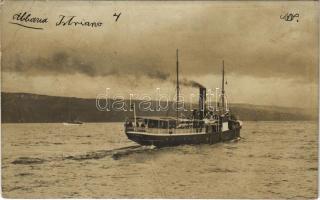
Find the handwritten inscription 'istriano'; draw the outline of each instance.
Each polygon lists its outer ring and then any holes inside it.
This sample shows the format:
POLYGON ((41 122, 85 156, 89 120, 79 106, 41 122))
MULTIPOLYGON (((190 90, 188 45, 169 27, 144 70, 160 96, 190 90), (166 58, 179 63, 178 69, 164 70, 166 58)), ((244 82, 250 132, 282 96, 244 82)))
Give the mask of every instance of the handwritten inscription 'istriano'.
POLYGON ((94 27, 98 27, 102 26, 103 23, 101 22, 92 22, 85 20, 80 20, 76 19, 76 16, 69 16, 59 15, 59 19, 57 23, 56 22, 56 26, 83 26, 94 27))

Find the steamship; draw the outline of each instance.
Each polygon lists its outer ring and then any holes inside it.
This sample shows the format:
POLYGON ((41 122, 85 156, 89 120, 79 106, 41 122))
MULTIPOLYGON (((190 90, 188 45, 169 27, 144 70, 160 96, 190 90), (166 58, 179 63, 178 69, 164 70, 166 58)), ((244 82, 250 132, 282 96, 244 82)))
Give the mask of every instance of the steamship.
MULTIPOLYGON (((179 109, 176 110, 176 117, 146 117, 136 116, 135 106, 133 105, 134 117, 125 121, 125 133, 129 139, 141 145, 152 145, 159 147, 174 146, 188 144, 211 144, 240 138, 240 130, 242 127, 242 122, 233 115, 228 108, 226 98, 224 86, 225 85, 224 78, 224 62, 222 62, 222 84, 221 91, 219 95, 219 99, 216 100, 216 106, 210 110, 206 108, 206 88, 202 87, 199 88, 199 109, 193 111, 191 118, 183 118, 179 117, 179 109)), ((178 48, 176 54, 177 58, 176 66, 177 76, 177 106, 179 102, 179 71, 178 48)))

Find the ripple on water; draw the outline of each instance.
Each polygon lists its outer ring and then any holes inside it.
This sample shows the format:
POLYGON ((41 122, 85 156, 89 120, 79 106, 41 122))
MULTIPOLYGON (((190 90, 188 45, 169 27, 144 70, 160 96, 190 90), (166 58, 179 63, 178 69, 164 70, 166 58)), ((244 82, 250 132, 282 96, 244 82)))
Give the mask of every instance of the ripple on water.
POLYGON ((26 165, 33 164, 41 164, 45 162, 46 160, 38 158, 24 157, 20 157, 16 159, 17 160, 12 161, 12 164, 22 164, 26 165))

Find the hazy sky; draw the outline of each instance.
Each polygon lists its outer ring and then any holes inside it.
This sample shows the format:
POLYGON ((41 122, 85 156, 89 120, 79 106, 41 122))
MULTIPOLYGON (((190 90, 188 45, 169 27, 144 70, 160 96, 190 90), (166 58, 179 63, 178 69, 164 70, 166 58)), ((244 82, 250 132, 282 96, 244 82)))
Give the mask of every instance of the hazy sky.
MULTIPOLYGON (((313 107, 317 105, 318 69, 318 21, 317 2, 208 2, 165 2, 34 2, 21 1, 23 2, 5 2, 2 17, 2 91, 11 92, 26 92, 51 95, 85 97, 95 98, 99 94, 110 88, 110 94, 126 95, 131 92, 142 94, 156 93, 156 88, 161 88, 161 92, 174 95, 174 85, 176 56, 175 51, 179 48, 181 79, 195 80, 208 88, 220 87, 222 59, 225 61, 226 77, 228 83, 226 87, 229 101, 236 103, 307 107, 313 107), (22 24, 43 27, 43 30, 29 29, 9 23, 13 21, 13 14, 27 11, 35 17, 48 17, 48 24, 36 24, 21 22, 22 24), (74 21, 99 21, 103 23, 102 27, 94 28, 78 26, 55 26, 59 19, 59 15, 76 16, 74 21), (299 17, 292 21, 285 21, 279 16, 288 13, 299 13, 299 17), (114 12, 122 14, 115 23, 114 12)), ((186 95, 192 92, 197 94, 197 89, 185 86, 181 92, 186 95)))

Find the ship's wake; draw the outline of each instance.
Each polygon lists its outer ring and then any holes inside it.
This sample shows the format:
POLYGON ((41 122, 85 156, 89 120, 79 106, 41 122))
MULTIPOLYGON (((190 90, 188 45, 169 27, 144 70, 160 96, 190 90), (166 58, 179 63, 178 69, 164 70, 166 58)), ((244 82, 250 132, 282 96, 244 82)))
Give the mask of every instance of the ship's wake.
MULTIPOLYGON (((132 146, 126 146, 124 147, 107 150, 101 150, 93 151, 82 153, 70 155, 65 155, 57 157, 42 158, 32 157, 20 157, 12 161, 11 163, 17 165, 17 164, 28 165, 40 164, 48 162, 56 161, 75 160, 73 161, 94 160, 102 159, 108 157, 109 157, 115 160, 134 154, 141 153, 150 153, 155 152, 161 149, 162 150, 166 150, 171 149, 170 147, 164 148, 158 148, 154 146, 153 146, 152 146, 130 145, 132 146)), ((240 137, 228 142, 237 142, 242 139, 244 139, 240 137)), ((178 150, 184 151, 184 148, 176 148, 174 149, 180 151, 178 150)), ((182 145, 179 147, 185 147, 185 145, 182 145)), ((191 147, 194 145, 186 145, 191 147)))
POLYGON ((73 160, 77 161, 88 160, 95 160, 102 159, 109 156, 115 160, 117 160, 124 156, 127 156, 136 153, 141 153, 154 151, 157 149, 155 146, 151 146, 131 145, 133 146, 129 146, 108 150, 100 150, 88 152, 82 154, 70 155, 59 157, 50 157, 45 159, 32 157, 20 157, 11 162, 13 164, 21 164, 26 165, 41 164, 47 162, 54 161, 73 160))
POLYGON ((77 155, 67 156, 62 159, 77 160, 84 160, 97 159, 101 159, 110 156, 115 160, 116 160, 124 156, 126 156, 135 153, 140 153, 154 150, 157 148, 153 146, 147 146, 136 145, 132 146, 129 146, 115 149, 107 150, 102 150, 90 152, 83 154, 77 155))

